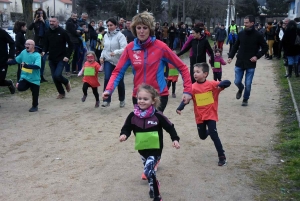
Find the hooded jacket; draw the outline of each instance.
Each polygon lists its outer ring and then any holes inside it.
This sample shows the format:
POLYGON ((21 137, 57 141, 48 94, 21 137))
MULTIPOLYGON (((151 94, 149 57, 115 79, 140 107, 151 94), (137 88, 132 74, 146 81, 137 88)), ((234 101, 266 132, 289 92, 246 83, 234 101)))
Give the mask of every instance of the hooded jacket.
POLYGON ((129 66, 132 66, 132 71, 134 75, 133 81, 134 85, 133 92, 133 97, 135 97, 139 85, 143 83, 150 84, 158 91, 161 96, 167 95, 169 94, 167 85, 164 74, 164 69, 167 63, 170 63, 177 68, 183 79, 184 93, 187 93, 191 95, 192 89, 191 79, 189 73, 188 67, 178 58, 166 44, 159 40, 154 37, 150 37, 150 41, 145 48, 139 44, 139 41, 136 37, 133 42, 129 43, 126 47, 117 65, 112 74, 108 84, 105 90, 111 94, 118 85, 119 82, 123 77, 125 73, 129 66))
POLYGON ((81 34, 77 32, 79 26, 78 25, 76 21, 75 21, 71 18, 69 18, 66 23, 66 30, 70 38, 70 41, 75 44, 79 44, 81 42, 79 38, 80 36, 81 38, 81 34))
POLYGON ((100 58, 104 58, 106 62, 107 61, 114 65, 116 65, 118 62, 123 51, 127 44, 127 41, 125 36, 119 31, 116 30, 112 32, 107 32, 104 36, 104 40, 103 38, 104 44, 104 48, 101 54, 100 58), (116 53, 115 54, 115 56, 111 57, 110 54, 112 52, 116 53))

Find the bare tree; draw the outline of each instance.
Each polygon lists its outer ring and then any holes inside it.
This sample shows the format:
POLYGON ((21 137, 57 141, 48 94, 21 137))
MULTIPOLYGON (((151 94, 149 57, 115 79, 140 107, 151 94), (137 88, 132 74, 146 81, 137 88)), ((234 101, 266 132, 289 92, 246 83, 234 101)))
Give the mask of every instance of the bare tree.
MULTIPOLYGON (((33 4, 33 0, 22 0, 22 4, 24 17, 24 20, 28 26, 29 25, 33 22, 33 12, 32 8, 33 4)), ((26 34, 27 38, 33 38, 33 32, 27 32, 26 34)))

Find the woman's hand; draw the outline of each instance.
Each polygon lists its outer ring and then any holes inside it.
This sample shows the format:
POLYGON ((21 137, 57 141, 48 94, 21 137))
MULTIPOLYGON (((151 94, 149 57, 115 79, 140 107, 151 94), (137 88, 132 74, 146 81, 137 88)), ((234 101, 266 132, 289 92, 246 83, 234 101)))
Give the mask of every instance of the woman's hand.
POLYGON ((124 134, 123 134, 119 137, 119 141, 122 142, 126 140, 127 138, 128 137, 124 134))
POLYGON ((112 52, 110 54, 111 57, 115 56, 115 54, 116 53, 112 52))
POLYGON ((100 63, 103 64, 104 63, 104 59, 102 58, 100 58, 100 63))
POLYGON ((109 92, 105 91, 104 91, 102 95, 103 100, 105 100, 110 96, 109 92))
POLYGON ((188 94, 183 94, 182 99, 182 101, 186 104, 190 103, 189 102, 192 98, 192 96, 188 94))
POLYGON ((181 148, 180 147, 180 145, 178 141, 176 140, 174 141, 173 142, 173 147, 175 147, 177 149, 181 148))

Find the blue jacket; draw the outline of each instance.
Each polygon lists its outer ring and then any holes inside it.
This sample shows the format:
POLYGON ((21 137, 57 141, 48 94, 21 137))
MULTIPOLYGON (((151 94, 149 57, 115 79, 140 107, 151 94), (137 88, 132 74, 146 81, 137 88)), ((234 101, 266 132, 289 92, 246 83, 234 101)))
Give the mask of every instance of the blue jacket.
POLYGON ((233 33, 235 34, 230 33, 228 36, 226 43, 227 45, 229 41, 230 44, 234 44, 236 41, 238 36, 236 35, 238 34, 233 33))

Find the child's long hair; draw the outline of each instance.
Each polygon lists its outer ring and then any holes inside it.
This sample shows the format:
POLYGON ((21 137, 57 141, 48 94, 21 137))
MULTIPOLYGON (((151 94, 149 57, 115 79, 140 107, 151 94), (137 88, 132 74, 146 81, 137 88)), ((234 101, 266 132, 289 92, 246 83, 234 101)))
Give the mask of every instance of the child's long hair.
POLYGON ((137 93, 137 97, 138 95, 138 93, 143 90, 144 90, 151 94, 152 99, 155 103, 154 102, 154 107, 157 108, 159 107, 161 102, 160 101, 160 96, 156 89, 150 85, 144 83, 140 85, 139 85, 137 93))
POLYGON ((90 54, 94 56, 96 62, 98 60, 96 55, 94 51, 87 51, 86 56, 90 54))

